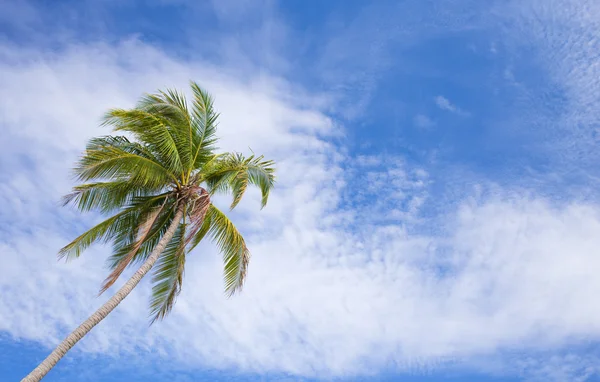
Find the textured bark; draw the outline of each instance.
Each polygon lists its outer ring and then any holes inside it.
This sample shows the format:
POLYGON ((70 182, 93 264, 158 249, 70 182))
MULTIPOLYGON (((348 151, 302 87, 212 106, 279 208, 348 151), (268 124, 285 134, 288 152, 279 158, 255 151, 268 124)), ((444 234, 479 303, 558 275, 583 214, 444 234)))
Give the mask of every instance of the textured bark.
POLYGON ((183 209, 180 208, 177 212, 172 223, 150 255, 147 259, 129 280, 104 304, 77 328, 67 336, 63 342, 56 347, 54 351, 27 376, 20 381, 22 382, 36 382, 41 380, 58 362, 75 344, 89 332, 123 301, 126 296, 130 293, 153 266, 172 238, 180 222, 183 215, 183 209))

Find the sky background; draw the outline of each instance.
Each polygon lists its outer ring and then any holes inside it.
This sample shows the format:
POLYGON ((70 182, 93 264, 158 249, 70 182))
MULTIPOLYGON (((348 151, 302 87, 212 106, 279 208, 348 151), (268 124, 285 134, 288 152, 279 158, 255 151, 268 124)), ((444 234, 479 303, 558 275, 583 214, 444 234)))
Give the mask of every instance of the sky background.
POLYGON ((209 242, 197 248, 187 262, 183 291, 169 319, 149 327, 147 313, 149 287, 147 279, 60 362, 44 381, 386 381, 600 381, 600 199, 597 191, 600 185, 600 1, 546 0, 261 1, 257 0, 37 1, 0 0, 0 381, 17 381, 35 367, 50 350, 107 298, 95 296, 104 277, 108 248, 96 245, 73 263, 56 262, 56 251, 101 218, 60 207, 59 200, 73 185, 69 171, 88 138, 108 133, 98 125, 102 112, 111 107, 131 107, 141 94, 172 86, 187 92, 188 80, 195 80, 216 97, 222 150, 262 153, 278 162, 278 183, 267 208, 259 212, 259 195, 251 192, 231 216, 246 237, 253 255, 244 292, 231 299, 224 298, 219 254, 209 242))

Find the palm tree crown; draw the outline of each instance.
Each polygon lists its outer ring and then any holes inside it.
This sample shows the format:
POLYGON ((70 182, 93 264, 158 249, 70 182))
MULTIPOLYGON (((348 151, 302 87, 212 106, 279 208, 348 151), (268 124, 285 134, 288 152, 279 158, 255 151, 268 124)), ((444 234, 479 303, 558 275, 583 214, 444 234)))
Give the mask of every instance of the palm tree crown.
POLYGON ((112 254, 107 262, 111 271, 101 287, 101 293, 110 288, 129 265, 144 262, 176 219, 180 220, 175 232, 154 266, 152 282, 153 286, 150 307, 152 322, 165 317, 172 308, 182 284, 186 256, 205 236, 211 238, 223 254, 225 290, 231 296, 243 286, 250 254, 243 238, 231 221, 210 200, 215 193, 232 193, 232 209, 239 203, 249 185, 258 186, 262 195, 262 207, 266 205, 270 191, 274 184, 274 162, 253 155, 246 157, 238 153, 216 153, 216 131, 218 114, 214 111, 212 98, 196 84, 191 82, 193 99, 189 104, 181 93, 171 90, 144 96, 133 109, 112 109, 105 115, 103 125, 111 126, 114 132, 121 135, 105 136, 91 139, 74 170, 77 180, 83 182, 64 198, 65 204, 72 203, 81 211, 97 210, 111 216, 78 237, 60 251, 60 256, 68 258, 77 257, 94 242, 112 243, 112 254))

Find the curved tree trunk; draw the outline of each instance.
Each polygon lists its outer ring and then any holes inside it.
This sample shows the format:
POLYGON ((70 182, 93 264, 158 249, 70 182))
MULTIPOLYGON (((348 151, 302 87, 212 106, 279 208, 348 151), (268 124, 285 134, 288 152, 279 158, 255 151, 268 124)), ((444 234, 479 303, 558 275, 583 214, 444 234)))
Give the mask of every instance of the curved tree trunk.
POLYGON ((41 380, 58 362, 75 344, 89 332, 123 301, 126 296, 130 293, 153 266, 174 235, 183 215, 183 211, 180 207, 177 212, 172 223, 152 252, 148 258, 128 281, 104 304, 77 328, 63 340, 46 359, 35 368, 31 373, 21 380, 21 382, 36 382, 41 380))

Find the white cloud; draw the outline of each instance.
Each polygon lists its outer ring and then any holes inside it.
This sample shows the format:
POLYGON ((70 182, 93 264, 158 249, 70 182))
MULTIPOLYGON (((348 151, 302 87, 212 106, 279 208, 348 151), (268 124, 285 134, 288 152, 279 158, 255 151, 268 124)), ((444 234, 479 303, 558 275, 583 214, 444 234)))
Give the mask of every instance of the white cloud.
POLYGON ((516 362, 521 374, 525 376, 527 382, 560 381, 585 382, 590 380, 600 372, 600 359, 592 355, 583 354, 566 354, 564 355, 552 355, 542 360, 538 358, 527 357, 523 357, 516 362))
POLYGON ((538 198, 507 194, 486 200, 474 199, 438 221, 445 233, 439 237, 416 233, 409 217, 418 216, 418 197, 427 198, 428 174, 424 169, 412 170, 398 158, 364 157, 343 173, 340 166, 351 160, 342 151, 318 137, 336 133, 336 125, 289 84, 267 77, 229 77, 208 63, 179 61, 134 40, 117 46, 74 46, 60 54, 30 53, 11 47, 11 58, 0 63, 0 126, 5 138, 0 142, 2 222, 0 244, 3 261, 0 280, 0 330, 51 346, 102 302, 94 297, 104 273, 101 264, 108 250, 96 247, 81 259, 68 264, 56 263, 54 254, 69 238, 96 219, 58 208, 55 202, 71 185, 66 173, 87 137, 105 132, 92 127, 106 107, 130 105, 141 92, 167 86, 185 87, 188 79, 196 79, 215 95, 221 116, 222 148, 244 150, 249 147, 279 161, 279 185, 268 208, 259 213, 256 193, 232 217, 247 234, 253 254, 248 283, 243 294, 230 300, 223 299, 219 258, 209 244, 198 249, 188 261, 184 290, 171 317, 148 329, 145 315, 148 290, 147 281, 77 347, 81 351, 120 354, 140 353, 150 349, 182 364, 215 368, 233 367, 247 371, 281 371, 301 376, 365 374, 391 362, 401 369, 472 357, 507 349, 560 347, 573 337, 600 337, 600 326, 595 318, 600 314, 597 249, 600 245, 600 206, 574 203, 558 207, 538 198), (383 223, 377 219, 388 212, 386 205, 406 201, 400 221, 383 223))
POLYGON ((439 108, 443 110, 452 111, 453 113, 456 109, 456 108, 448 99, 442 96, 438 96, 434 99, 439 108))
POLYGON ((455 114, 461 115, 465 115, 469 114, 467 113, 455 105, 448 99, 445 96, 437 95, 434 100, 436 104, 440 109, 451 112, 455 114))
POLYGON ((600 157, 597 149, 599 138, 597 127, 600 120, 600 96, 598 91, 600 87, 599 44, 596 33, 600 25, 600 2, 587 0, 518 0, 495 7, 491 13, 492 17, 489 21, 502 26, 502 39, 508 52, 530 51, 535 61, 535 72, 530 72, 531 68, 518 66, 524 61, 519 60, 514 64, 521 72, 508 68, 509 78, 519 89, 520 108, 514 123, 507 123, 507 127, 517 130, 540 130, 538 145, 542 144, 554 153, 552 161, 568 167, 567 172, 576 171, 586 173, 586 169, 595 165, 600 157))
POLYGON ((353 166, 346 169, 344 176, 352 180, 350 186, 345 189, 344 193, 345 199, 352 208, 351 220, 357 220, 363 224, 367 222, 372 223, 385 223, 398 222, 414 224, 418 218, 420 208, 427 197, 427 189, 430 182, 428 173, 420 168, 411 168, 402 158, 396 157, 368 156, 358 156, 353 166), (361 185, 356 187, 351 185, 361 185))

